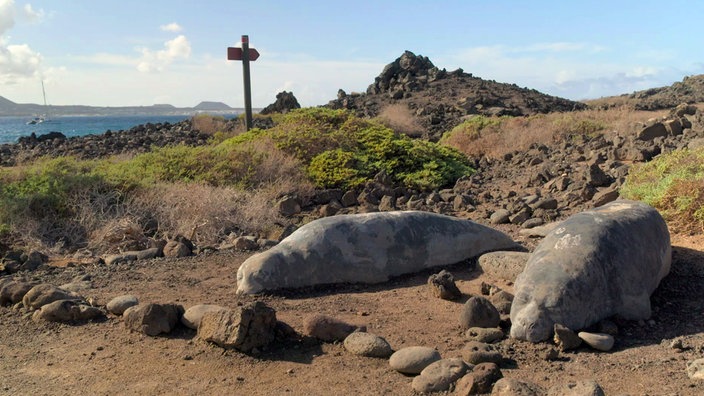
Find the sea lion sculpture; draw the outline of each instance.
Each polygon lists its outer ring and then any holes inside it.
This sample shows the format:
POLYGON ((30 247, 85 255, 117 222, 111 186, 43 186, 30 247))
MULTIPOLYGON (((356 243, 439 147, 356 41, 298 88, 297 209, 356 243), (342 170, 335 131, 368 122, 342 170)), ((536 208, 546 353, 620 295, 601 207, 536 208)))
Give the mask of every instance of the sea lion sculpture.
POLYGON ((388 212, 333 216, 312 221, 297 230, 273 248, 249 258, 240 267, 237 273, 238 293, 253 294, 268 290, 350 282, 355 283, 379 283, 387 281, 391 277, 414 272, 437 266, 453 264, 488 251, 514 249, 519 247, 510 237, 501 232, 468 220, 421 211, 396 211, 388 212))
POLYGON ((669 231, 661 215, 651 206, 637 201, 619 200, 606 205, 571 216, 549 233, 535 249, 515 283, 515 297, 510 311, 511 325, 510 337, 536 342, 548 339, 553 331, 554 324, 558 323, 574 330, 582 329, 611 316, 617 315, 628 320, 648 319, 651 313, 650 297, 662 278, 668 274, 671 264, 671 248, 669 231))

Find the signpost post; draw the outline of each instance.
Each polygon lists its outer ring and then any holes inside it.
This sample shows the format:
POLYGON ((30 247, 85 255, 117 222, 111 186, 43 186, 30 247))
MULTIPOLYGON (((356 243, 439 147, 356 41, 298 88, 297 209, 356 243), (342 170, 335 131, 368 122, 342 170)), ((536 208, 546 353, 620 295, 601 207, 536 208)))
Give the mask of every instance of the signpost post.
POLYGON ((249 62, 258 60, 259 54, 255 48, 249 48, 249 40, 248 35, 242 35, 241 42, 241 48, 235 47, 228 47, 227 60, 241 60, 243 64, 244 90, 245 100, 245 113, 246 129, 250 130, 252 126, 252 116, 251 93, 250 73, 249 62))

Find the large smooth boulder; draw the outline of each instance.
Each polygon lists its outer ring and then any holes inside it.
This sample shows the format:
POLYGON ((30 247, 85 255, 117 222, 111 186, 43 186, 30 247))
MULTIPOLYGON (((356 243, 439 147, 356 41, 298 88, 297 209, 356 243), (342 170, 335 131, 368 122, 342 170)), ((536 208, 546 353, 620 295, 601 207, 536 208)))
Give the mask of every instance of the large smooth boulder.
POLYGON ((644 203, 625 200, 618 200, 609 204, 574 215, 562 222, 537 246, 515 284, 515 296, 511 310, 511 337, 536 342, 546 340, 552 335, 554 324, 559 323, 571 329, 579 330, 594 324, 603 319, 616 315, 628 320, 648 319, 651 315, 650 296, 664 276, 668 274, 671 264, 671 252, 670 237, 667 226, 658 211, 644 203))
POLYGON ((265 252, 252 256, 241 265, 237 273, 238 293, 251 294, 284 288, 295 288, 314 285, 344 283, 377 283, 384 282, 395 276, 411 273, 438 266, 453 264, 489 251, 517 248, 517 244, 506 234, 471 221, 427 212, 413 211, 389 212, 342 215, 319 219, 304 225, 276 246, 265 252))

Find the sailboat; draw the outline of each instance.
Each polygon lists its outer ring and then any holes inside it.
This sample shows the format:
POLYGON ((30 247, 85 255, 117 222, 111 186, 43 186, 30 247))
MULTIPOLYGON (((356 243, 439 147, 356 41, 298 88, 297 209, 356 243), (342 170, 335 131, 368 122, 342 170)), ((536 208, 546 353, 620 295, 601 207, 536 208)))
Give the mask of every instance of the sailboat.
MULTIPOLYGON (((31 120, 27 122, 27 125, 31 125, 40 124, 46 121, 46 113, 42 114, 35 117, 31 120)), ((42 79, 41 86, 42 84, 42 89, 44 106, 45 110, 47 107, 46 97, 45 90, 43 81, 42 79)))

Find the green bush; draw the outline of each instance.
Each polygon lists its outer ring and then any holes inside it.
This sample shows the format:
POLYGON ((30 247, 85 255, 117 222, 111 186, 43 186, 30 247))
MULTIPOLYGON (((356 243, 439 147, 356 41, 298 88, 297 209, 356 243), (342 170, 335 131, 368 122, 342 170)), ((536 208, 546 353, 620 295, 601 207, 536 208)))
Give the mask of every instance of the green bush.
POLYGON ((647 163, 633 165, 630 171, 625 183, 620 192, 623 197, 643 201, 657 208, 675 229, 686 231, 704 230, 704 147, 694 150, 679 150, 668 154, 662 155, 647 163))
POLYGON ((445 132, 441 138, 440 143, 443 144, 450 140, 459 138, 455 135, 463 135, 471 140, 478 139, 481 135, 481 133, 484 129, 495 130, 500 127, 502 122, 505 117, 489 117, 481 115, 475 115, 458 125, 448 132, 445 132))
POLYGON ((380 171, 385 171, 395 182, 406 186, 425 190, 439 188, 451 184, 458 178, 473 172, 466 158, 453 149, 426 141, 412 139, 404 135, 397 135, 391 130, 381 125, 369 123, 367 127, 352 134, 356 142, 355 146, 349 149, 340 148, 332 151, 326 151, 313 158, 308 168, 309 175, 318 186, 326 188, 338 187, 345 188, 353 188, 371 179, 380 171))

